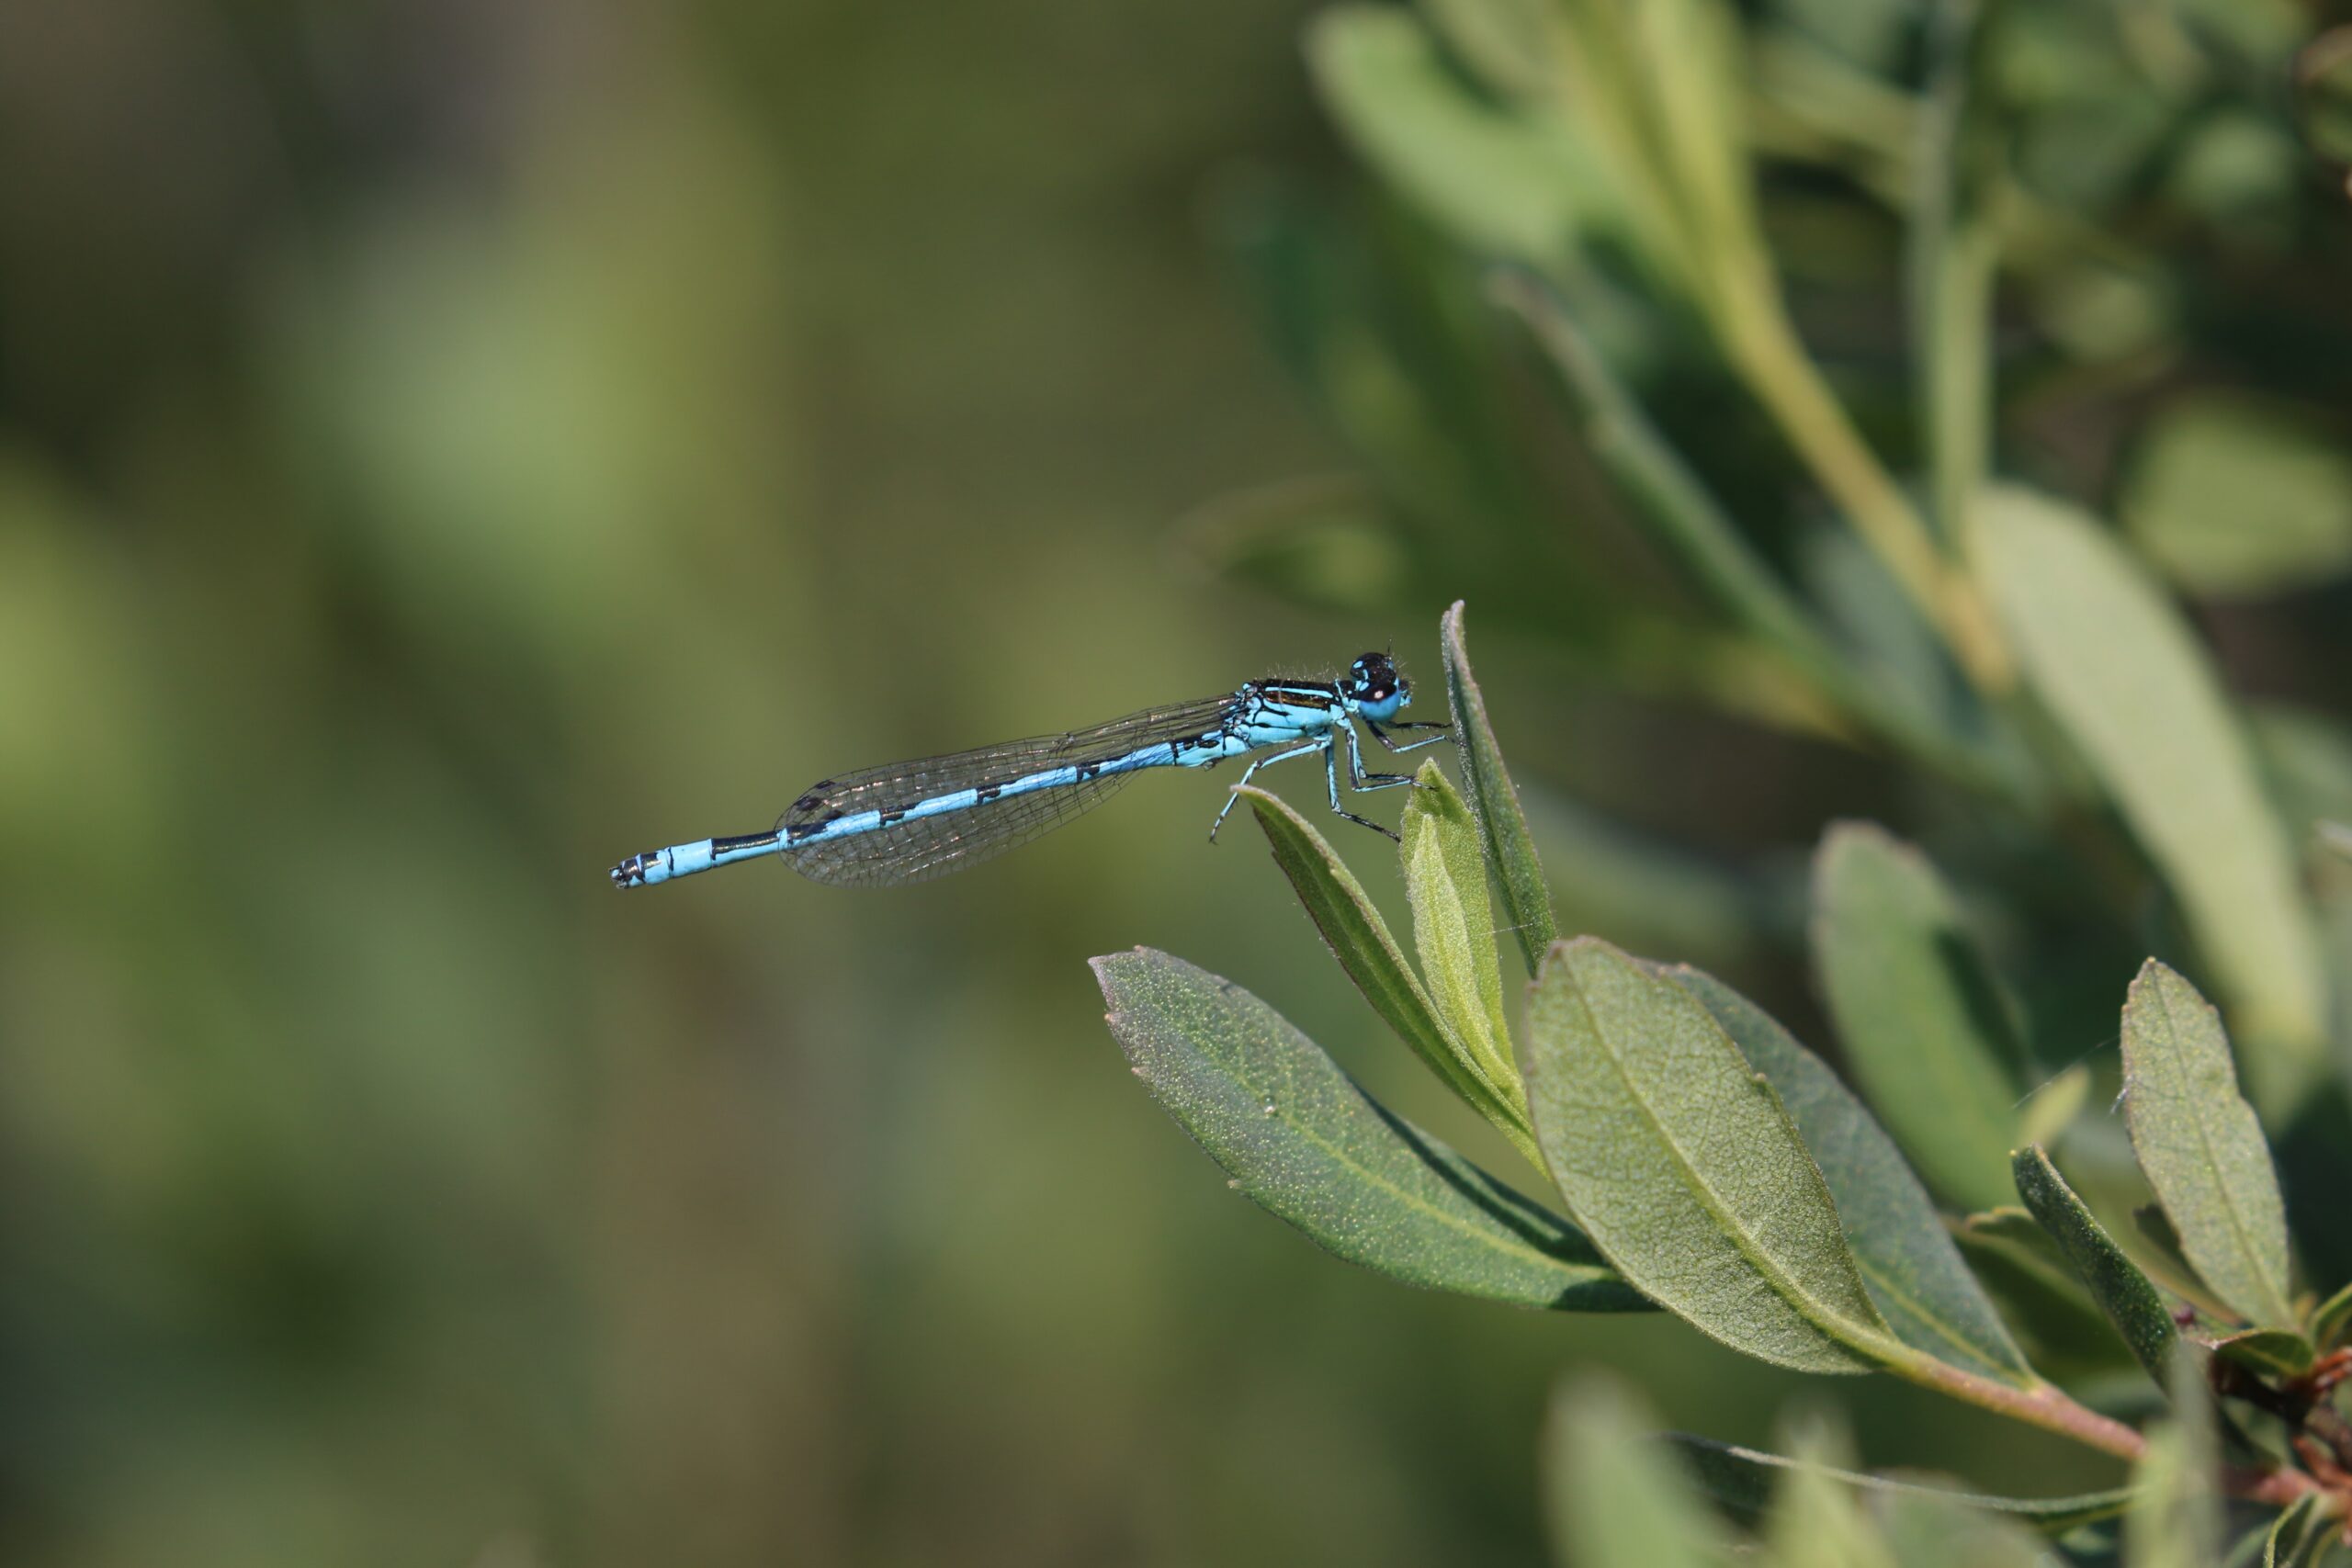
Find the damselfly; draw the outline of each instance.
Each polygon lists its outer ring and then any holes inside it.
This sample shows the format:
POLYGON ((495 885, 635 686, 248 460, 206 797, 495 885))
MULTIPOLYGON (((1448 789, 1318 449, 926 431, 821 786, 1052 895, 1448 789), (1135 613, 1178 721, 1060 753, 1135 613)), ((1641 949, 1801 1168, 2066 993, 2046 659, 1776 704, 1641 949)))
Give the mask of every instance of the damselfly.
MULTIPOLYGON (((611 868, 612 880, 624 887, 659 883, 741 861, 776 854, 814 881, 837 885, 896 885, 944 874, 1005 852, 1078 817, 1141 771, 1164 767, 1202 768, 1256 752, 1240 783, 1269 763, 1322 753, 1332 811, 1394 838, 1390 830, 1342 808, 1339 749, 1344 744, 1350 786, 1363 792, 1407 784, 1407 775, 1365 772, 1356 721, 1391 752, 1408 752, 1443 739, 1442 734, 1399 744, 1389 730, 1445 729, 1445 725, 1396 720, 1410 690, 1386 653, 1366 653, 1337 682, 1261 679, 1227 695, 1149 710, 1085 729, 876 768, 820 782, 801 795, 768 833, 707 839, 633 856, 611 868)), ((1212 841, 1234 803, 1229 797, 1209 830, 1212 841)))

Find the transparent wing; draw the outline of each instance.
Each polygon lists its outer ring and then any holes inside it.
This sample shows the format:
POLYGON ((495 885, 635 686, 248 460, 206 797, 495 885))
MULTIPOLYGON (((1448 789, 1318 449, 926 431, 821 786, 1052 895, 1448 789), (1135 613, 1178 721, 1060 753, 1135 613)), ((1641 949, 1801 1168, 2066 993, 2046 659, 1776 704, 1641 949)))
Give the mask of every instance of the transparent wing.
MULTIPOLYGON (((808 790, 778 820, 784 831, 870 810, 894 811, 961 790, 996 788, 1053 767, 1117 758, 1155 743, 1199 738, 1216 727, 1235 700, 1231 694, 1147 710, 1090 728, 875 768, 822 782, 808 790)), ((1105 773, 1073 784, 1025 793, 789 850, 782 857, 799 873, 820 883, 839 886, 888 886, 916 882, 948 874, 1009 851, 1073 819, 1114 792, 1136 773, 1105 773)))

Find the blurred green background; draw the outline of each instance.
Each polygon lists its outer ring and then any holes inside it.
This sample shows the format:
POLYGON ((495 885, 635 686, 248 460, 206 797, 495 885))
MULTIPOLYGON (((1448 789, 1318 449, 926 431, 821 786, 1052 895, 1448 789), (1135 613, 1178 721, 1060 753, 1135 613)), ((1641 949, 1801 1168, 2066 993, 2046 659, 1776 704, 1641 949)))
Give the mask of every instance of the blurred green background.
MULTIPOLYGON (((1244 817, 1214 852, 1201 839, 1227 781, 1157 780, 1021 856, 910 892, 839 893, 763 869, 617 898, 604 871, 620 854, 705 833, 751 830, 830 771, 1060 728, 1394 644, 1433 697, 1435 615, 1476 585, 1422 571, 1317 613, 1218 579, 1182 519, 1216 495, 1350 464, 1268 348, 1219 239, 1274 186, 1333 221, 1386 225, 1315 104, 1298 43, 1305 5, 1028 0, 910 10, 842 3, 373 5, 21 0, 0 13, 0 1553, 19 1563, 1522 1563, 1537 1558, 1532 1439, 1550 1380, 1579 1361, 1633 1368, 1671 1423, 1748 1441, 1817 1388, 1724 1354, 1667 1321, 1549 1318, 1408 1292, 1325 1258, 1238 1198, 1125 1071, 1083 958, 1138 942, 1168 948, 1259 991, 1416 1117, 1494 1154, 1348 992, 1244 817)), ((1598 885, 1566 899, 1568 923, 1707 962, 1807 1018, 1783 877, 1830 816, 1890 809, 1884 773, 1833 748, 1599 693, 1573 657, 1508 637, 1479 645, 1499 728, 1538 772, 1713 851, 1632 913, 1598 885)), ((1856 1384, 1861 1451, 2030 1492, 2105 1480, 2096 1461, 1899 1387, 1856 1384)), ((1883 245, 1800 188, 1779 230, 1802 289, 1889 263, 1883 245)), ((2226 649, 2289 695, 2341 697, 2341 671, 2241 620, 2226 649)), ((2329 397, 2346 385, 2323 335, 2285 350, 2329 397)), ((1850 352, 1896 323, 1832 309, 1830 337, 1850 352)), ((1337 840, 1393 900, 1381 843, 1337 840)), ((2109 292, 2081 305, 2086 333, 2132 308, 2109 292)))

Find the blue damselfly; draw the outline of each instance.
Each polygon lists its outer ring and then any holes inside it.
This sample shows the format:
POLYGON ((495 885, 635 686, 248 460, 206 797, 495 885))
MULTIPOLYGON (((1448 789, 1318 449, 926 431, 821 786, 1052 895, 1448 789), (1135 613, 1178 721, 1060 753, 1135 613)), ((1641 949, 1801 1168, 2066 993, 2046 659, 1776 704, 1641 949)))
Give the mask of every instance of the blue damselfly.
MULTIPOLYGON (((1395 718, 1409 698, 1409 687, 1385 653, 1363 655, 1337 682, 1272 679, 1251 682, 1231 694, 1152 709, 1085 729, 876 768, 813 784, 765 833, 707 839, 632 856, 611 868, 614 884, 626 887, 659 883, 741 861, 776 854, 813 881, 836 885, 897 885, 944 874, 1009 850, 1078 817, 1140 772, 1161 767, 1204 768, 1256 752, 1240 783, 1271 763, 1319 752, 1324 756, 1331 810, 1394 838, 1390 830, 1341 807, 1339 750, 1345 745, 1349 784, 1361 792, 1408 784, 1407 775, 1365 772, 1356 723, 1392 752, 1408 752, 1444 738, 1442 734, 1399 744, 1388 731, 1446 728, 1395 718)), ((1230 796, 1210 829, 1212 840, 1233 806, 1230 796)))

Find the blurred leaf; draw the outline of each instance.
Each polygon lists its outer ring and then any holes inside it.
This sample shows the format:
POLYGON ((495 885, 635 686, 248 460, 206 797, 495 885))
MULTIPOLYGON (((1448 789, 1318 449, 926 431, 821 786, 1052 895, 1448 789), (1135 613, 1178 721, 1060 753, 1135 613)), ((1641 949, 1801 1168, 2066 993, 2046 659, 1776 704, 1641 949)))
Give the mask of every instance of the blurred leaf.
POLYGON ((2335 854, 2352 859, 2352 824, 2331 821, 2323 821, 2317 825, 2317 833, 2322 844, 2335 854))
POLYGON ((2333 1348, 2352 1326, 2352 1283, 2348 1283, 2316 1307, 2312 1315, 2312 1338, 2323 1348, 2333 1348))
POLYGON ((2123 483, 2120 512, 2140 548, 2167 574, 2195 592, 2258 596, 2301 586, 2352 569, 2352 460, 2328 434, 2290 409, 2222 392, 2198 392, 2166 405, 2143 434, 2123 483))
POLYGON ((2292 1106, 2319 1070, 2326 1007, 2314 936, 2279 823, 2258 788, 2245 739, 2205 654, 2159 591, 2097 524, 2068 506, 2020 489, 1989 491, 1984 504, 1984 570, 2036 690, 2066 728, 2174 891, 2191 931, 2241 1012, 2249 1076, 2257 1103, 2280 1113, 2292 1106))
POLYGON ((2134 1471, 2135 1503, 2124 1517, 2123 1559, 2129 1568, 2207 1568, 2222 1560, 2222 1506, 2215 1484, 2219 1461, 2214 1416, 2197 1359, 2183 1347, 2172 1351, 2163 1375, 2175 1414, 2172 1419, 2156 1424, 2147 1434, 2147 1450, 2134 1471))
POLYGON ((1602 172, 1565 122, 1528 107, 1513 113, 1481 103, 1447 66, 1421 21, 1406 9, 1346 5, 1325 11, 1309 27, 1306 48, 1317 88, 1339 127, 1370 165, 1472 252, 1550 265, 1562 263, 1581 229, 1604 220, 1613 205, 1602 172))
POLYGON ((1428 993, 1408 964, 1380 914, 1351 874, 1317 830, 1278 797, 1246 785, 1235 791, 1249 801, 1276 859, 1340 965, 1385 1022, 1450 1087, 1542 1168, 1543 1162, 1519 1100, 1485 1076, 1485 1070, 1436 1012, 1428 993))
POLYGON ((1573 1227, 1371 1100, 1324 1052, 1262 1001, 1238 987, 1162 953, 1140 949, 1091 961, 1109 1005, 1111 1030, 1152 1094, 1253 1200, 1336 1255, 1408 1283, 1526 1306, 1578 1311, 1649 1311, 1573 1227))
POLYGON ((1441 633, 1453 733, 1486 856, 1501 890, 1516 939, 1532 976, 1556 934, 1551 897, 1517 792, 1507 769, 1466 652, 1463 603, 1457 600, 1442 618, 1441 633))
POLYGON ((1921 98, 1920 159, 1907 243, 1908 292, 1914 341, 1918 344, 1918 401, 1928 439, 1932 513, 1947 547, 1964 559, 1970 552, 1967 520, 1989 462, 1992 420, 1993 299, 2001 240, 1984 192, 1998 170, 2000 143, 1977 78, 1979 0, 1935 0, 1927 12, 1928 79, 1921 98))
POLYGON ((1470 810, 1433 761, 1420 767, 1401 818, 1401 853, 1421 969, 1442 1014, 1487 1080, 1519 1108, 1525 1106, 1502 991, 1484 858, 1470 810))
POLYGON ((1696 998, 1605 943, 1589 937, 1554 946, 1535 981, 1523 1072, 1540 1146, 1573 1215, 1615 1268, 1651 1298, 1733 1348, 1778 1364, 1824 1372, 1869 1371, 1893 1340, 1863 1285, 1826 1187, 1770 1087, 1759 1078, 1696 998))
POLYGON ((1898 1568, 1891 1550, 1872 1521, 1862 1513, 1852 1490, 1840 1480, 1851 1472, 1838 1465, 1848 1457, 1848 1444, 1815 1423, 1792 1444, 1792 1461, 1781 1473, 1762 1523, 1764 1559, 1783 1568, 1898 1568))
POLYGON ((2036 1221, 2057 1241, 2081 1279, 2143 1368, 2162 1384, 2166 1377, 2167 1359, 2180 1338, 2172 1315, 2154 1288, 2081 1202, 2038 1145, 2019 1151, 2013 1161, 2018 1190, 2036 1221))
POLYGON ((2023 1107, 2018 1130, 2020 1138, 2027 1143, 2051 1143, 2073 1122, 2087 1102, 2093 1077, 2087 1064, 2078 1062, 2036 1087, 2023 1107))
POLYGON ((2352 164, 2352 26, 2335 26, 2311 38, 2294 60, 2297 128, 2312 153, 2339 165, 2352 164))
POLYGON ((1749 1064, 1771 1084, 1826 1184, 1870 1296, 1903 1342, 1940 1360, 2023 1389, 2040 1383, 1958 1250, 1928 1196, 1883 1131, 1823 1063, 1760 1009, 1716 978, 1685 965, 1660 971, 1703 1004, 1749 1064))
POLYGON ((2267 1144, 2253 1109, 2240 1095, 2229 1047, 2218 1014, 2188 982, 2152 958, 2132 984, 2122 1017, 2124 1108, 2135 1154, 2199 1277, 2243 1317, 2264 1328, 2291 1325, 2286 1219, 2267 1144))
POLYGON ((2136 1365, 2135 1357, 2091 1295, 2055 1241, 2021 1208, 2007 1207, 1970 1216, 1954 1230, 1954 1238, 1982 1284, 2002 1310, 2005 1323, 2023 1340, 2030 1363, 2048 1374, 2065 1379, 2100 1376, 2136 1365))
MULTIPOLYGON (((2132 1494, 2124 1489, 2046 1499, 2031 1499, 1942 1490, 1850 1470, 1826 1470, 1822 1473, 1874 1494, 1934 1499, 2028 1519, 2039 1529, 2056 1534, 2120 1514, 2130 1504, 2132 1494)), ((1678 1432, 1668 1438, 1679 1447, 1703 1491, 1737 1517, 1761 1513, 1778 1479, 1801 1466, 1789 1458, 1678 1432)))
POLYGON ((2301 1332, 2290 1329, 2253 1329, 2209 1341, 2206 1346, 2214 1353, 2270 1378, 2292 1378, 2308 1371, 2314 1358, 2313 1346, 2301 1332))
POLYGON ((1225 496, 1193 512, 1180 527, 1184 545, 1212 571, 1295 603, 1333 612, 1389 613, 1409 602, 1415 579, 1415 554, 1372 483, 1357 475, 1306 476, 1225 496))
MULTIPOLYGON (((1899 1560, 1906 1568, 2054 1568, 2059 1560, 2033 1531, 1990 1507, 1999 1501, 1952 1494, 1907 1490, 1873 1493, 1868 1496, 1899 1560)), ((2111 1494, 2120 1508, 2128 1494, 2111 1494)), ((2086 1521, 2070 1518, 2065 1529, 2086 1521)))
POLYGON ((2021 1048, 1996 979, 1961 922, 1950 894, 1926 857, 1874 825, 1842 821, 1827 832, 1815 861, 1813 950, 1826 1000, 1852 1069, 1871 1103, 1938 1193, 1965 1209, 1990 1208, 2007 1199, 2006 1167, 2017 1136, 2021 1048))
POLYGON ((1531 789, 1526 797, 1532 828, 1550 869, 1561 918, 1570 929, 1591 931, 1627 945, 1688 953, 1731 966, 1783 945, 1801 917, 1786 887, 1766 875, 1639 829, 1588 806, 1550 792, 1531 789))
POLYGON ((1668 1447, 1651 1440, 1655 1427, 1613 1383, 1594 1380, 1561 1389, 1553 1399, 1542 1445, 1545 1512, 1555 1559, 1565 1568, 1720 1568, 1731 1556, 1714 1526, 1713 1516, 1668 1447))

